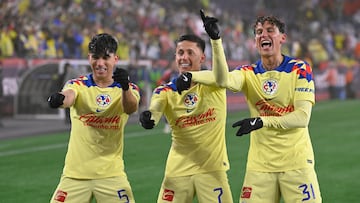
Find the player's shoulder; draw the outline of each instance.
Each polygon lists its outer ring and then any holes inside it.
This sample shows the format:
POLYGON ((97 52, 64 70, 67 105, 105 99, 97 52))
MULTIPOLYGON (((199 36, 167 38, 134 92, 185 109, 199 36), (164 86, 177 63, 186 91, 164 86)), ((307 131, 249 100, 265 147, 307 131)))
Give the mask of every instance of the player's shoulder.
POLYGON ((255 64, 247 64, 243 65, 240 65, 234 68, 234 71, 240 71, 238 70, 247 71, 252 71, 258 66, 255 64))
POLYGON ((158 94, 166 92, 175 92, 177 90, 176 87, 175 83, 174 81, 170 81, 170 82, 163 84, 155 88, 153 92, 154 94, 158 94))
POLYGON ((84 85, 87 86, 91 85, 91 81, 93 80, 90 79, 90 75, 83 75, 81 76, 80 76, 76 78, 71 79, 66 82, 67 85, 75 85, 80 86, 84 85))
POLYGON ((129 85, 131 88, 132 89, 137 91, 140 92, 140 87, 139 89, 138 85, 134 84, 136 83, 130 82, 129 85))
POLYGON ((290 56, 285 56, 285 59, 287 63, 286 64, 287 67, 289 68, 294 67, 291 69, 311 69, 311 65, 310 67, 309 63, 302 59, 289 57, 290 56))
POLYGON ((260 60, 255 63, 248 64, 242 65, 239 66, 235 68, 233 72, 241 72, 245 74, 251 74, 249 75, 255 74, 255 75, 260 73, 260 74, 265 72, 266 71, 262 68, 261 63, 261 61, 260 60))
POLYGON ((290 73, 298 75, 298 78, 301 79, 305 79, 310 82, 311 81, 313 80, 313 74, 311 66, 304 60, 296 58, 286 57, 287 62, 284 67, 284 71, 287 73, 290 73))

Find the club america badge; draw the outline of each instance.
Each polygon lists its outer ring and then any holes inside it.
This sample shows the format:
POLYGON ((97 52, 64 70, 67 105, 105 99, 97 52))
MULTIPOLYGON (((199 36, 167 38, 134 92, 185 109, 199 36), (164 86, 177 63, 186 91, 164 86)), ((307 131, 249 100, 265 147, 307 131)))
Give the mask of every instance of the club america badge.
POLYGON ((185 97, 184 101, 184 105, 189 108, 191 108, 195 107, 195 106, 199 99, 197 94, 193 93, 188 93, 185 97))
POLYGON ((96 101, 97 105, 101 107, 105 107, 109 105, 111 101, 111 97, 109 95, 105 94, 101 94, 96 97, 96 101))
POLYGON ((264 82, 262 86, 262 89, 264 93, 268 95, 272 95, 276 93, 278 87, 278 83, 277 81, 273 79, 271 79, 264 81, 264 82))

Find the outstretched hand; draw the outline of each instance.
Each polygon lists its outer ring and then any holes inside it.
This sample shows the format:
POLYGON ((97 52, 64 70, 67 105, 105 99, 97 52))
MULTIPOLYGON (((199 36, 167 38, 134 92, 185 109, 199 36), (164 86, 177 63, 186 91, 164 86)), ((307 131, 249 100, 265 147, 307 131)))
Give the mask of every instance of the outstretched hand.
POLYGON ((217 25, 218 19, 214 17, 205 16, 204 12, 201 8, 200 13, 200 15, 203 22, 203 27, 204 25, 205 30, 211 39, 216 40, 220 38, 220 32, 218 24, 217 25))
POLYGON ((257 118, 248 118, 235 122, 232 126, 233 128, 239 126, 240 126, 239 130, 237 131, 236 136, 241 136, 245 134, 247 134, 254 130, 256 130, 263 127, 263 123, 260 117, 255 117, 257 118))
POLYGON ((47 100, 50 107, 51 108, 57 108, 61 106, 62 104, 63 106, 63 102, 65 98, 65 96, 64 95, 58 92, 54 93, 47 99, 49 100, 47 100))

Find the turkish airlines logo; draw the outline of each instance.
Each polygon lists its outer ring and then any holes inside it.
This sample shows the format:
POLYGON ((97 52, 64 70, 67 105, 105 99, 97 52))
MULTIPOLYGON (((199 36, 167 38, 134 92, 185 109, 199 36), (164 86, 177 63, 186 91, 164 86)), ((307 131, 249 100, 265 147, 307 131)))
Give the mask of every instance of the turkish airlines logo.
POLYGON ((174 193, 176 192, 173 191, 168 189, 164 189, 163 195, 162 196, 162 200, 164 200, 172 202, 174 197, 174 193))

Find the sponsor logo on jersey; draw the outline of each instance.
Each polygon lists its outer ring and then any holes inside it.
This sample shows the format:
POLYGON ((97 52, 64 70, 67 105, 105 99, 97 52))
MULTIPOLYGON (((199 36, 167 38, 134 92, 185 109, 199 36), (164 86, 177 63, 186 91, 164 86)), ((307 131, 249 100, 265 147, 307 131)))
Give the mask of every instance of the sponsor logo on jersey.
POLYGON ((184 103, 186 107, 194 107, 198 101, 199 100, 198 96, 194 93, 189 93, 185 96, 184 103))
POLYGON ((163 195, 162 196, 162 200, 171 201, 169 202, 173 201, 174 196, 175 192, 171 190, 167 189, 164 189, 163 195))
POLYGON ((295 88, 295 91, 302 92, 316 93, 315 92, 315 90, 311 88, 308 88, 302 87, 300 88, 295 88))
POLYGON ((243 187, 242 189, 241 198, 245 198, 249 199, 251 197, 252 189, 251 187, 243 187))
POLYGON ((101 107, 105 107, 109 105, 111 101, 111 99, 109 95, 105 94, 101 94, 96 97, 96 101, 97 105, 101 107))
POLYGON ((260 116, 281 116, 294 111, 294 106, 292 105, 285 106, 281 106, 274 104, 270 104, 272 103, 265 101, 267 100, 261 100, 257 102, 256 103, 255 105, 258 110, 259 110, 260 114, 260 116))
POLYGON ((85 126, 90 126, 95 128, 106 129, 111 129, 118 130, 119 128, 119 124, 121 121, 121 117, 116 115, 107 117, 99 116, 98 116, 93 113, 90 113, 82 115, 79 118, 80 122, 81 120, 85 126))
POLYGON ((278 88, 278 84, 276 80, 270 79, 268 80, 267 80, 263 83, 262 88, 263 92, 268 95, 272 95, 276 92, 278 88))
POLYGON ((61 190, 57 190, 56 194, 54 198, 54 200, 55 200, 59 202, 65 202, 65 200, 67 196, 67 192, 65 192, 61 190))
POLYGON ((214 108, 209 108, 208 110, 200 114, 194 115, 185 116, 179 117, 176 121, 175 125, 180 127, 181 128, 189 127, 194 126, 200 125, 216 121, 216 113, 214 108))

